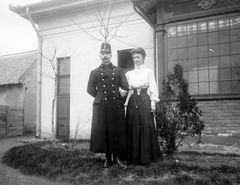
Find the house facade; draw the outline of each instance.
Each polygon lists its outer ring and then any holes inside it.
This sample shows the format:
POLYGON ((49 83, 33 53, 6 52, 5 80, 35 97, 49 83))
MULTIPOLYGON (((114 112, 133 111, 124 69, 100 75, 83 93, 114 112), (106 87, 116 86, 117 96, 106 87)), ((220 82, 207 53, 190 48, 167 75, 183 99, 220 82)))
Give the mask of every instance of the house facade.
POLYGON ((215 0, 170 0, 166 1, 162 0, 153 0, 149 1, 143 0, 132 0, 135 7, 145 20, 154 28, 157 41, 156 49, 157 51, 157 61, 158 81, 160 82, 165 79, 167 74, 173 70, 173 66, 177 63, 182 65, 184 69, 184 78, 188 81, 190 94, 198 101, 198 105, 203 112, 202 118, 205 122, 205 126, 203 139, 218 143, 224 143, 239 144, 240 132, 240 41, 240 13, 239 9, 240 1, 236 0, 223 0, 219 1, 215 0))
POLYGON ((0 133, 3 137, 10 136, 18 135, 22 135, 26 132, 35 132, 36 126, 36 107, 37 85, 37 51, 30 51, 32 52, 27 52, 8 55, 0 56, 0 104, 1 108, 0 115, 0 133))
POLYGON ((39 3, 16 7, 10 6, 11 10, 38 25, 37 32, 40 40, 39 44, 41 49, 41 61, 38 63, 41 76, 39 78, 39 84, 42 84, 41 91, 39 118, 39 124, 37 130, 41 138, 51 138, 54 133, 56 138, 68 138, 68 134, 72 138, 90 138, 91 123, 93 98, 87 92, 87 84, 90 72, 101 64, 99 57, 99 53, 101 44, 104 40, 99 30, 103 29, 101 21, 103 21, 108 27, 110 43, 112 47, 112 63, 123 68, 126 72, 134 68, 132 59, 129 50, 136 47, 143 47, 146 51, 147 57, 145 63, 146 67, 154 70, 154 29, 150 26, 134 11, 132 2, 119 0, 114 1, 104 0, 95 0, 91 1, 77 0, 68 1, 66 0, 54 0, 52 1, 39 1, 39 3), (52 130, 52 101, 54 97, 54 73, 50 61, 54 61, 61 69, 58 75, 57 99, 54 111, 54 126, 52 130))
MULTIPOLYGON (((205 123, 204 137, 211 138, 211 142, 223 139, 225 143, 239 142, 240 130, 240 79, 239 75, 240 67, 240 44, 239 39, 240 27, 239 0, 233 0, 166 0, 116 0, 110 16, 104 13, 111 7, 108 0, 99 1, 95 0, 91 1, 75 0, 69 2, 65 0, 54 1, 54 0, 21 7, 10 7, 10 9, 25 18, 31 20, 38 25, 38 31, 42 47, 42 71, 48 75, 52 73, 47 61, 55 56, 56 63, 65 63, 63 73, 59 75, 58 95, 55 113, 55 118, 56 137, 67 137, 69 134, 72 139, 76 134, 78 138, 89 138, 91 123, 92 99, 86 92, 86 87, 90 71, 100 64, 98 54, 101 41, 95 38, 101 38, 99 19, 109 20, 109 27, 116 28, 121 23, 115 37, 111 41, 113 58, 112 62, 127 71, 134 67, 128 51, 135 47, 143 47, 147 53, 145 65, 155 71, 160 93, 162 82, 177 62, 184 67, 184 77, 189 81, 189 93, 198 101, 198 105, 203 112, 203 119, 205 123), (27 14, 27 6, 31 19, 27 14)), ((51 105, 54 94, 54 82, 43 74, 42 79, 40 125, 41 137, 51 137, 51 105)))

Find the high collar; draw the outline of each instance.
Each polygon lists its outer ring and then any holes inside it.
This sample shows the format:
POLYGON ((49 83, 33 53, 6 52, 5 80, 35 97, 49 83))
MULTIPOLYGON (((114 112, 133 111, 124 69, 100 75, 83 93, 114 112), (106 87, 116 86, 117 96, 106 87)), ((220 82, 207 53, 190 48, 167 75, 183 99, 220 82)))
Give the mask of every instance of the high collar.
POLYGON ((144 64, 137 66, 135 64, 135 68, 136 70, 143 69, 144 68, 144 64))
POLYGON ((102 68, 107 66, 113 69, 114 67, 114 65, 110 62, 106 64, 103 63, 98 67, 102 68))

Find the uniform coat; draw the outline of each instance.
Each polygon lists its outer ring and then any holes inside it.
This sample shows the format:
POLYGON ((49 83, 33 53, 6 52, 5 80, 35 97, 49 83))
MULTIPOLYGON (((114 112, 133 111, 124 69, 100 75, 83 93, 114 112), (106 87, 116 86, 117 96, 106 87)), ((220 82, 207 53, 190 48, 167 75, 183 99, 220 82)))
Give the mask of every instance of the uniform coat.
POLYGON ((108 153, 106 152, 114 153, 118 153, 127 152, 127 128, 125 118, 125 110, 124 106, 125 98, 122 98, 119 93, 119 86, 123 89, 128 91, 128 83, 124 73, 122 69, 113 65, 112 63, 106 65, 102 64, 97 68, 91 71, 88 83, 87 90, 88 93, 95 98, 93 104, 93 108, 92 127, 91 132, 90 151, 97 153, 108 153))

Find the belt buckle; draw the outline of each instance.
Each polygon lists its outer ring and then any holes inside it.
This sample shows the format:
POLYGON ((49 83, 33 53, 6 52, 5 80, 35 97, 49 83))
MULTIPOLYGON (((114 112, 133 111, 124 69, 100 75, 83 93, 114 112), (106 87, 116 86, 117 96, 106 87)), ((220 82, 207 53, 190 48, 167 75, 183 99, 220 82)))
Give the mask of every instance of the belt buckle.
POLYGON ((141 88, 137 88, 137 95, 140 95, 141 91, 141 88))

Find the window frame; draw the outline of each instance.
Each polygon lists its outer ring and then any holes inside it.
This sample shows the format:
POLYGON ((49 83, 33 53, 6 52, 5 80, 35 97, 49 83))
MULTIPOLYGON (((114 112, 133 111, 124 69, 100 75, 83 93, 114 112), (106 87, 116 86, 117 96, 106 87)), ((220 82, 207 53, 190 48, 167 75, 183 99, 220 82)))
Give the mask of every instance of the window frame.
POLYGON ((70 80, 71 66, 70 68, 71 64, 71 58, 69 57, 58 57, 56 63, 57 61, 58 75, 57 74, 58 81, 57 92, 57 96, 59 96, 70 95, 71 91, 71 84, 70 80), (63 58, 67 58, 67 59, 69 62, 69 73, 63 74, 60 73, 59 68, 60 67, 59 62, 62 62, 59 60, 65 59, 63 58), (60 80, 65 78, 68 78, 69 80, 69 92, 65 93, 61 93, 60 90, 60 80))
MULTIPOLYGON (((178 39, 184 39, 180 37, 177 34, 176 30, 186 30, 186 32, 188 31, 187 26, 186 27, 186 29, 182 28, 180 29, 179 26, 184 25, 194 25, 196 22, 196 24, 198 28, 198 23, 203 22, 207 22, 208 25, 208 21, 213 20, 218 20, 217 23, 221 19, 232 17, 237 17, 240 15, 236 13, 232 13, 227 15, 228 16, 224 15, 213 16, 205 18, 200 18, 192 20, 182 21, 166 24, 164 28, 167 30, 172 27, 173 27, 172 32, 172 33, 176 32, 176 36, 174 37, 168 37, 168 32, 166 31, 166 33, 164 39, 165 45, 168 47, 165 47, 164 51, 166 55, 165 66, 166 76, 165 74, 165 79, 167 79, 167 73, 168 75, 170 71, 169 69, 169 65, 174 65, 174 62, 184 62, 184 60, 188 61, 189 60, 188 56, 185 60, 184 57, 180 61, 177 57, 179 56, 172 56, 176 58, 177 59, 173 60, 169 60, 169 40, 173 39, 172 40, 172 41, 176 40, 176 46, 174 46, 174 42, 171 46, 170 44, 170 49, 172 48, 179 49, 184 48, 199 47, 198 43, 194 46, 188 47, 187 45, 184 47, 179 47, 177 46, 178 42, 178 39), (175 30, 174 28, 175 25, 175 30)), ((227 99, 240 99, 240 92, 225 93, 221 93, 220 89, 218 93, 214 93, 210 94, 210 86, 208 90, 208 94, 199 94, 199 90, 198 89, 198 94, 189 94, 193 97, 200 100, 227 99)), ((207 82, 209 87, 211 81, 210 77, 209 58, 212 58, 208 54, 207 58, 208 58, 208 80, 207 82)), ((188 34, 186 33, 186 37, 190 35, 195 34, 197 38, 199 34, 197 29, 196 27, 194 32, 194 27, 191 31, 194 33, 188 34)), ((230 35, 232 31, 236 29, 240 29, 240 27, 231 29, 230 24, 230 20, 229 22, 229 27, 228 32, 229 30, 230 35)), ((240 84, 240 80, 236 79, 234 81, 233 76, 230 80, 232 84, 235 81, 239 81, 240 84)), ((200 34, 211 34, 212 32, 204 31, 200 34)), ((216 33, 220 34, 220 32, 225 31, 227 30, 220 30, 218 26, 218 30, 216 33)), ((221 83, 222 82, 219 76, 217 83, 221 83)), ((232 56, 237 55, 230 52, 229 56, 232 56)), ((197 83, 199 88, 200 81, 198 79, 197 83)), ((219 48, 220 46, 220 42, 219 40, 217 44, 219 48)), ((230 69, 234 69, 234 66, 230 66, 229 70, 230 69)), ((193 59, 203 59, 197 56, 197 57, 193 59)), ((226 43, 233 43, 230 38, 230 39, 231 40, 226 43)), ((196 72, 202 71, 197 68, 196 72)), ((220 53, 217 57, 219 57, 219 62, 220 60, 220 55, 221 57, 220 53)), ((209 47, 210 43, 207 43, 207 47, 209 47)), ((219 71, 220 69, 220 63, 218 69, 219 71)), ((188 68, 186 72, 189 72, 188 68)), ((183 44, 184 46, 184 41, 183 44)), ((188 79, 187 80, 189 83, 188 79)))
POLYGON ((117 62, 119 67, 123 69, 124 70, 124 74, 125 73, 134 69, 134 63, 132 57, 131 58, 132 64, 133 64, 132 68, 128 68, 126 69, 122 67, 121 63, 120 59, 121 61, 120 56, 122 53, 129 53, 131 56, 130 50, 131 52, 132 48, 130 49, 118 50, 117 52, 118 62, 117 62))

